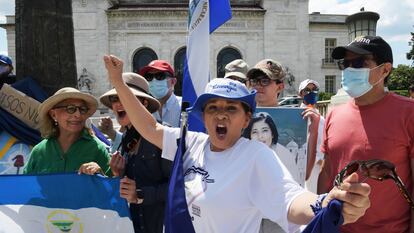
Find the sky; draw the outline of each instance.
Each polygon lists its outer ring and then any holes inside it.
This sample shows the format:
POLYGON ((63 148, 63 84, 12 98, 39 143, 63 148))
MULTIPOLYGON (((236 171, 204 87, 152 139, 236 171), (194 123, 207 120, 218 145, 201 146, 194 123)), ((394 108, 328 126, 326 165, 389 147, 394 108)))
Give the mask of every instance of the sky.
MULTIPOLYGON (((408 44, 411 38, 410 32, 414 32, 414 0, 309 0, 309 13, 314 12, 319 12, 322 14, 345 14, 349 15, 358 12, 361 7, 364 7, 365 11, 373 11, 381 14, 377 24, 377 35, 382 36, 392 47, 394 58, 394 66, 401 64, 411 65, 410 61, 406 59, 406 53, 410 50, 410 46, 408 44)), ((0 23, 5 23, 6 21, 5 15, 14 15, 14 0, 0 0, 0 23)), ((6 33, 5 29, 0 28, 0 54, 7 54, 7 46, 6 33)))

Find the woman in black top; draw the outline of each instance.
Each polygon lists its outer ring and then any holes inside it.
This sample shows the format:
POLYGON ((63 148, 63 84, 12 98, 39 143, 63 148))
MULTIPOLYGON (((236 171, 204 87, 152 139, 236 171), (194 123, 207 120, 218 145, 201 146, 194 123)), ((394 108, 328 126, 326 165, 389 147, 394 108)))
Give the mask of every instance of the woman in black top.
MULTIPOLYGON (((117 152, 114 153, 110 162, 110 166, 114 176, 121 176, 120 191, 120 195, 130 203, 130 211, 134 226, 135 233, 161 233, 163 229, 165 202, 167 194, 169 177, 172 166, 172 162, 161 158, 161 150, 143 138, 135 129, 132 125, 117 95, 115 88, 100 96, 101 103, 112 109, 120 125, 126 128, 120 145, 117 152)), ((160 106, 159 102, 154 98, 148 94, 148 82, 141 76, 134 73, 123 73, 123 78, 136 97, 143 103, 150 112, 157 111, 160 106)))

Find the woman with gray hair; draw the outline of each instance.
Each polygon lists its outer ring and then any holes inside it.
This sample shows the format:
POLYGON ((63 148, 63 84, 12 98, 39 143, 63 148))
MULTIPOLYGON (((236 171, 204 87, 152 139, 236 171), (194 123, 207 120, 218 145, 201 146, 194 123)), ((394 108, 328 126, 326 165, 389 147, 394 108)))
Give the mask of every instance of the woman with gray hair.
POLYGON ((96 173, 106 173, 109 169, 109 163, 110 157, 104 145, 93 135, 92 131, 85 126, 85 121, 96 111, 98 103, 96 99, 91 95, 70 87, 66 87, 59 90, 52 96, 47 99, 39 106, 40 126, 40 130, 41 134, 44 139, 33 148, 27 165, 24 170, 24 174, 38 174, 79 171, 78 172, 92 175, 96 173))

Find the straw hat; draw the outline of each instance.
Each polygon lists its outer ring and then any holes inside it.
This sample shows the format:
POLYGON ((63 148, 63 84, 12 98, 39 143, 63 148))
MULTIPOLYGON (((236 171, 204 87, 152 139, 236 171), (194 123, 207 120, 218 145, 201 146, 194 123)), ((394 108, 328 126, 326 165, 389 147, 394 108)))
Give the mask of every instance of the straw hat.
MULTIPOLYGON (((158 100, 155 99, 155 98, 148 94, 149 92, 149 85, 145 78, 140 75, 139 75, 135 73, 127 72, 122 74, 122 77, 124 81, 135 96, 147 99, 147 100, 149 104, 147 108, 151 113, 155 112, 156 111, 160 108, 160 104, 158 100)), ((113 89, 103 94, 99 99, 102 104, 111 109, 112 105, 109 99, 109 96, 113 96, 117 95, 117 93, 115 89, 113 89)))
POLYGON ((40 119, 47 119, 48 113, 50 109, 51 109, 57 104, 67 99, 80 99, 86 102, 87 105, 89 109, 87 116, 88 117, 92 116, 95 112, 97 108, 98 104, 97 100, 92 95, 85 93, 81 92, 78 90, 74 88, 70 87, 64 87, 59 90, 50 97, 43 102, 44 103, 41 103, 38 109, 39 111, 40 119))

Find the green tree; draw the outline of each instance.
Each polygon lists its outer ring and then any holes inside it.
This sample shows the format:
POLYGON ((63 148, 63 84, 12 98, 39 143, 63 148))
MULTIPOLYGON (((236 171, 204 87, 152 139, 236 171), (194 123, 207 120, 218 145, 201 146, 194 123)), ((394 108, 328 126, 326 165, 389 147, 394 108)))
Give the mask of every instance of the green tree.
POLYGON ((409 86, 414 84, 414 67, 411 67, 407 65, 405 65, 399 64, 396 69, 395 67, 393 70, 388 81, 388 86, 389 90, 407 90, 409 86))
POLYGON ((407 60, 412 60, 414 63, 414 34, 412 31, 411 33, 411 41, 409 43, 410 47, 411 45, 411 50, 407 53, 406 54, 406 55, 407 60))

